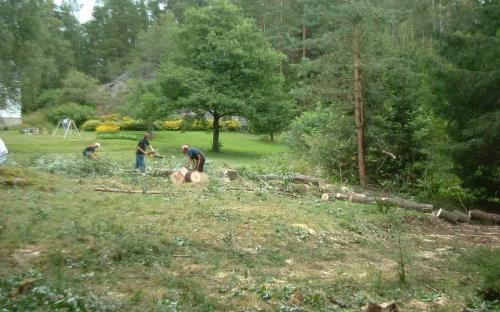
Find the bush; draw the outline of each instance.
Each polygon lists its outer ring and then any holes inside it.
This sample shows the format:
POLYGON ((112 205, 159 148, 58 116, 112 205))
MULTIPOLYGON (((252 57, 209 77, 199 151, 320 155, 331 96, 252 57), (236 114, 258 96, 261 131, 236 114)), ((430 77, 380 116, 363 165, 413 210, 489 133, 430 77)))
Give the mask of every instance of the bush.
POLYGON ((101 124, 103 123, 99 120, 95 119, 92 119, 88 120, 82 124, 81 129, 85 131, 95 131, 97 126, 103 125, 101 124))
POLYGON ((241 127, 240 122, 236 120, 226 120, 228 121, 224 121, 222 125, 224 130, 233 131, 239 131, 241 127))
POLYGON ((85 121, 96 117, 95 108, 87 106, 79 105, 75 103, 69 103, 54 107, 47 112, 47 117, 53 124, 57 124, 61 119, 66 118, 71 118, 75 123, 79 127, 85 121))
POLYGON ((157 131, 162 131, 167 129, 164 126, 163 122, 158 120, 153 123, 154 130, 157 131))
MULTIPOLYGON (((208 129, 208 123, 206 120, 202 119, 195 119, 197 120, 192 120, 192 122, 188 124, 188 125, 184 127, 186 130, 195 131, 204 131, 208 129)), ((185 120, 184 119, 184 124, 188 123, 185 120)))
POLYGON ((343 182, 352 183, 357 182, 356 140, 352 126, 352 122, 351 117, 342 116, 330 109, 324 109, 311 112, 306 112, 294 120, 290 126, 290 130, 284 135, 286 143, 291 146, 292 150, 304 158, 314 167, 319 168, 326 174, 332 174, 339 180, 343 182))
POLYGON ((128 131, 143 131, 147 130, 146 124, 144 122, 136 120, 131 120, 127 121, 122 121, 117 124, 120 126, 121 130, 128 131))
POLYGON ((179 119, 175 120, 169 120, 163 121, 163 125, 165 129, 165 130, 176 131, 182 130, 181 129, 183 124, 183 120, 182 119, 179 119))
POLYGON ((99 118, 101 121, 108 122, 117 122, 122 120, 121 116, 118 114, 106 114, 108 115, 103 115, 99 116, 99 118))
POLYGON ((118 124, 111 122, 107 122, 109 123, 104 123, 96 127, 96 131, 99 132, 115 132, 120 130, 120 126, 118 124))

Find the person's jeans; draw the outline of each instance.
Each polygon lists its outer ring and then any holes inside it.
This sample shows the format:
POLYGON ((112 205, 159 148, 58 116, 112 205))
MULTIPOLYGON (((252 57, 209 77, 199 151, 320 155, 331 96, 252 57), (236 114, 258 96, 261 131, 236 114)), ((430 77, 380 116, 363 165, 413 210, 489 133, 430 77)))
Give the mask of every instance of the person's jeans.
POLYGON ((144 173, 145 171, 144 155, 142 154, 136 154, 136 160, 135 169, 139 169, 141 173, 144 173))

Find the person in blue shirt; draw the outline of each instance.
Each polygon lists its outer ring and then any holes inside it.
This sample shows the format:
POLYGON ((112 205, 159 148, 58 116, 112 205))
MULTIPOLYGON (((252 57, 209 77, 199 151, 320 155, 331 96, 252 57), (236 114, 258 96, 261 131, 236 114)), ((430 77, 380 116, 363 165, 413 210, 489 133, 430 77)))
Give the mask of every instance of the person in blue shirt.
POLYGON ((205 162, 205 157, 201 151, 195 148, 191 148, 187 145, 183 145, 181 148, 182 153, 187 157, 187 166, 189 169, 189 164, 191 164, 194 171, 203 172, 203 170, 205 162))

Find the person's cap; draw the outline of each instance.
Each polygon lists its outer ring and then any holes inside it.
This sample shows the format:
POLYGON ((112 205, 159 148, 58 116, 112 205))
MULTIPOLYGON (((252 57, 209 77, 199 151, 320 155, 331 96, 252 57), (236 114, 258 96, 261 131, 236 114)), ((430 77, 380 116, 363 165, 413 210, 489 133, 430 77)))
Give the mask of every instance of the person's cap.
POLYGON ((100 148, 100 143, 95 143, 94 145, 98 148, 100 148))
POLYGON ((181 150, 183 152, 188 150, 188 145, 182 145, 181 150))

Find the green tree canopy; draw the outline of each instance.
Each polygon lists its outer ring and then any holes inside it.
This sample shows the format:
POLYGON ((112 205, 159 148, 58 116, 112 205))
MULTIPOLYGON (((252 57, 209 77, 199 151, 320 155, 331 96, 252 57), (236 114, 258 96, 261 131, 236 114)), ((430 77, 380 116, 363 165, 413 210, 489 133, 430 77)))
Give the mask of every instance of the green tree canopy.
POLYGON ((477 0, 459 3, 455 6, 449 28, 442 33, 440 44, 440 52, 444 59, 444 63, 437 79, 440 93, 445 97, 444 103, 438 107, 439 111, 448 122, 448 132, 454 143, 451 150, 456 166, 456 171, 462 179, 465 186, 476 190, 484 197, 499 197, 500 173, 500 19, 500 6, 498 1, 481 1, 477 0))
POLYGON ((265 99, 279 89, 282 80, 278 69, 281 57, 267 42, 252 20, 244 17, 240 9, 227 1, 212 1, 210 6, 190 9, 186 12, 184 22, 173 35, 177 50, 169 61, 163 65, 159 78, 164 94, 173 101, 177 107, 190 111, 199 111, 211 114, 214 120, 212 150, 220 151, 219 140, 220 118, 231 115, 247 115, 249 108, 265 99))

